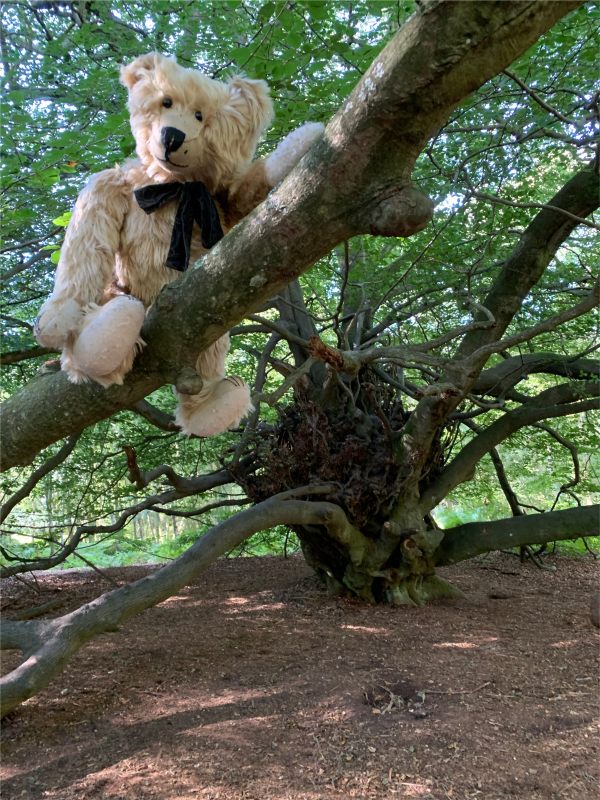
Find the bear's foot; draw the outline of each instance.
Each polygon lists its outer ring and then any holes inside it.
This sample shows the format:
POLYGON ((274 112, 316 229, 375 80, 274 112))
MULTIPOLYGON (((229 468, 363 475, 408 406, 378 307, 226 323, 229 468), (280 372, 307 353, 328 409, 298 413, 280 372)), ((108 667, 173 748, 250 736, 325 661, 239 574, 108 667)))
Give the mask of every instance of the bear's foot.
POLYGON ((185 395, 177 393, 179 398, 179 405, 176 412, 176 422, 185 434, 203 437, 213 436, 238 426, 242 418, 252 410, 249 387, 240 377, 226 377, 203 390, 199 395, 185 395))
POLYGON ((73 344, 63 350, 61 361, 62 367, 71 381, 76 383, 92 380, 105 387, 123 382, 124 375, 130 370, 137 352, 142 343, 139 335, 145 316, 145 306, 138 300, 129 296, 123 295, 112 300, 104 306, 94 306, 87 311, 81 332, 73 344))
POLYGON ((70 335, 77 332, 82 323, 83 317, 83 309, 73 298, 59 299, 51 296, 43 305, 34 324, 34 334, 39 344, 50 349, 60 350, 64 346, 70 335))

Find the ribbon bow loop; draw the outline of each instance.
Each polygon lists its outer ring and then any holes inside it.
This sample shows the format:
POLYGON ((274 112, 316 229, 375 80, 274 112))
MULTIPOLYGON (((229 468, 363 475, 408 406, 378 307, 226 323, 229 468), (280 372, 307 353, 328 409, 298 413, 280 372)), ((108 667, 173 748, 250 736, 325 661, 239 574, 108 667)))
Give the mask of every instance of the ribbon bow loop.
POLYGON ((209 250, 224 236, 216 204, 205 185, 199 181, 179 183, 168 183, 145 186, 133 192, 141 209, 150 214, 173 200, 178 200, 178 206, 173 226, 169 251, 166 261, 166 266, 184 272, 189 264, 194 220, 200 228, 202 245, 209 250))

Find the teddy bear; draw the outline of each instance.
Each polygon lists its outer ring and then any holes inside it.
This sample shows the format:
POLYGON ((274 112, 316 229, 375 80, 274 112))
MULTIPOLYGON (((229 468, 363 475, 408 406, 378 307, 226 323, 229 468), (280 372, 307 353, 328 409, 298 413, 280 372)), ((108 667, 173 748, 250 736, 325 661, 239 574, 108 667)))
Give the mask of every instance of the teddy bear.
MULTIPOLYGON (((40 345, 61 351, 61 367, 73 383, 93 381, 104 387, 122 383, 143 343, 140 334, 146 312, 164 286, 177 278, 188 266, 208 251, 228 230, 266 198, 268 192, 286 176, 322 132, 323 125, 308 122, 289 134, 267 158, 253 160, 259 139, 272 120, 273 108, 266 82, 234 75, 225 83, 178 64, 175 59, 155 53, 140 56, 121 69, 121 80, 127 91, 131 125, 138 158, 94 175, 77 199, 61 251, 52 294, 43 305, 35 324, 35 335, 40 345)), ((178 393, 176 422, 186 435, 211 436, 238 425, 251 408, 249 388, 240 377, 226 377, 225 360, 230 346, 227 333, 197 357, 196 371, 203 381, 199 394, 178 393)))

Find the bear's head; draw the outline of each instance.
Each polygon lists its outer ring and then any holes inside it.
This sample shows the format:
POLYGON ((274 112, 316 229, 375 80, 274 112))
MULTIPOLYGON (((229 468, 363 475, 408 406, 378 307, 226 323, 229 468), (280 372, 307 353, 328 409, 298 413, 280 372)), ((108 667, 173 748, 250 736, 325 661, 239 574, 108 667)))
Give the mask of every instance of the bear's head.
POLYGON ((173 59, 153 52, 136 59, 121 69, 121 81, 128 90, 130 118, 138 155, 150 177, 160 180, 202 180, 211 191, 229 184, 252 160, 259 138, 272 119, 273 111, 268 89, 264 81, 233 77, 226 83, 212 79, 196 70, 182 67, 173 59))

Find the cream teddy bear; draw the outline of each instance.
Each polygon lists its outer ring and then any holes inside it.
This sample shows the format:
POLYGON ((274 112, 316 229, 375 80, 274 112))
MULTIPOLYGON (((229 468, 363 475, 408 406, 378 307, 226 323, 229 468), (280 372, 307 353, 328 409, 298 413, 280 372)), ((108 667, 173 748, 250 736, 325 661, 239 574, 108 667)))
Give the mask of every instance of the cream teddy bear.
MULTIPOLYGON (((218 241, 221 236, 264 199, 270 190, 286 176, 322 132, 322 125, 309 122, 290 134, 268 158, 252 161, 260 135, 271 122, 273 113, 267 85, 263 81, 234 77, 226 83, 209 78, 198 71, 181 67, 174 59, 153 53, 139 57, 121 70, 121 79, 129 94, 128 105, 138 158, 94 175, 77 200, 61 252, 52 295, 45 302, 36 321, 35 336, 41 345, 62 350, 61 366, 72 382, 94 381, 105 387, 122 383, 144 341, 139 337, 146 311, 163 288, 218 241)), ((196 370, 204 382, 200 394, 178 394, 177 422, 185 433, 208 437, 237 425, 251 407, 249 390, 243 379, 225 376, 225 360, 230 344, 226 334, 198 356, 196 370)))

